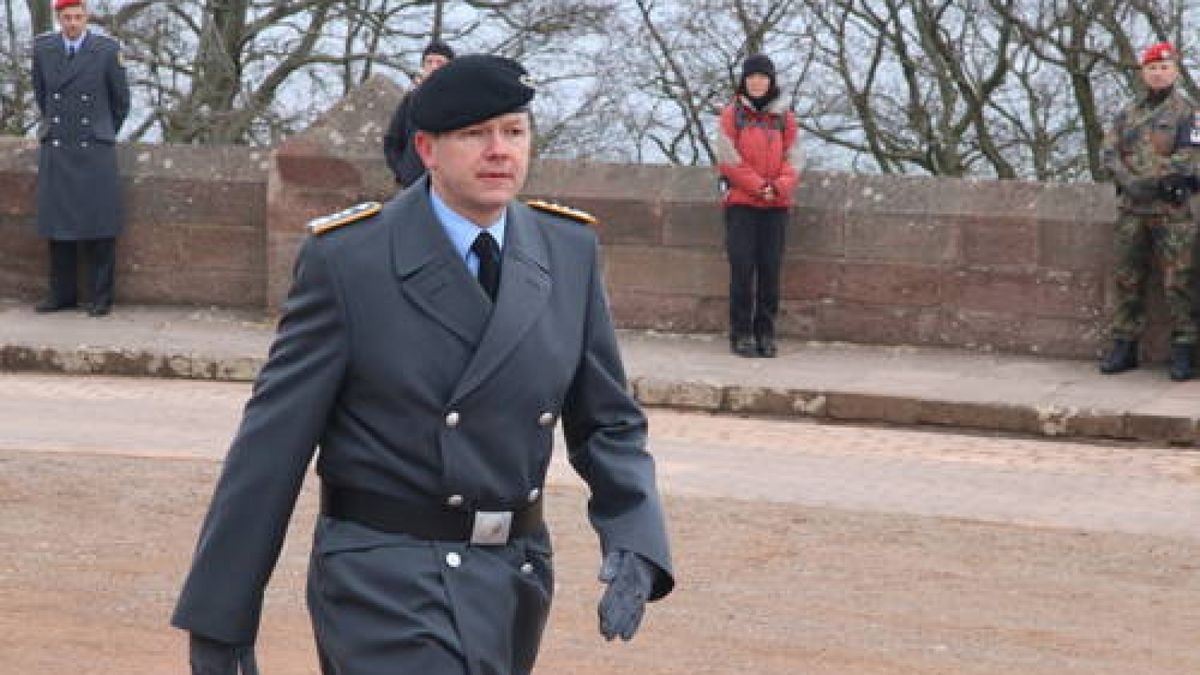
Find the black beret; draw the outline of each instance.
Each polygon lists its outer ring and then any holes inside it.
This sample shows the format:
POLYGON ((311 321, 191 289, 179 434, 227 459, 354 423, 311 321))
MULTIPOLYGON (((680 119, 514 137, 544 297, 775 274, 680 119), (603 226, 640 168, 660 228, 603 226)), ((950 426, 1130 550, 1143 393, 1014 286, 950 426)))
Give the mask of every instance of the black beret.
POLYGON ((454 59, 455 54, 452 48, 445 42, 437 40, 433 40, 422 50, 422 59, 427 56, 434 54, 442 56, 449 60, 454 59))
POLYGON ((456 58, 427 77, 413 93, 413 121, 418 129, 429 132, 446 132, 472 125, 500 115, 524 109, 535 93, 526 71, 518 62, 504 57, 474 54, 456 58))
POLYGON ((763 74, 774 80, 776 73, 773 61, 766 54, 754 54, 746 58, 743 64, 742 77, 744 79, 752 74, 763 74))

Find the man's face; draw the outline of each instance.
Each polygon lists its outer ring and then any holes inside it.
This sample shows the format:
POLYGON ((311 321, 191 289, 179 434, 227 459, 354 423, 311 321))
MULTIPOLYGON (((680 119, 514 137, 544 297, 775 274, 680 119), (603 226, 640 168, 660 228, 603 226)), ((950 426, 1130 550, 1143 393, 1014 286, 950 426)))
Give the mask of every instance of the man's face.
POLYGON ((430 175, 432 183, 438 194, 451 208, 481 226, 488 226, 495 222, 523 186, 527 174, 531 149, 531 123, 529 112, 515 112, 498 116, 468 127, 444 133, 418 132, 415 139, 417 149, 430 175))
POLYGON ((1154 61, 1141 67, 1141 72, 1143 81, 1149 89, 1155 91, 1167 88, 1174 84, 1179 74, 1178 65, 1176 61, 1169 59, 1154 61))
POLYGON ((421 63, 421 71, 422 79, 426 78, 436 70, 445 65, 451 60, 445 56, 440 54, 433 53, 423 56, 421 63))
POLYGON ((770 88, 771 80, 766 74, 758 73, 754 73, 747 76, 745 80, 746 90, 750 97, 755 98, 760 98, 766 95, 770 88))
POLYGON ((76 40, 81 36, 86 28, 88 17, 86 9, 83 5, 76 5, 61 9, 57 13, 57 20, 65 36, 71 40, 76 40))

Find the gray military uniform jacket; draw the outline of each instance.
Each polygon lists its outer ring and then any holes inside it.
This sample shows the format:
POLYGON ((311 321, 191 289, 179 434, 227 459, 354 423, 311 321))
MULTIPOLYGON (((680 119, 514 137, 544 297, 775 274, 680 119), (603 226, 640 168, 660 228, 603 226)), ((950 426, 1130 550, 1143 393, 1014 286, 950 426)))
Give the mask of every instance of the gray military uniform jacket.
MULTIPOLYGON (((430 207, 427 177, 392 200, 375 216, 308 239, 299 254, 294 281, 267 365, 258 378, 204 523, 192 568, 174 615, 173 625, 231 643, 249 643, 256 634, 263 594, 314 446, 320 447, 315 469, 327 484, 380 492, 431 506, 460 502, 469 510, 519 509, 544 487, 556 420, 562 419, 570 461, 592 490, 588 513, 604 548, 636 551, 661 568, 654 597, 665 595, 673 585, 668 544, 652 458, 645 450, 646 420, 627 390, 603 287, 596 238, 590 228, 513 203, 508 210, 500 290, 494 307, 452 247, 430 207)), ((350 522, 320 519, 310 568, 309 601, 321 658, 346 672, 514 673, 531 669, 553 589, 549 539, 545 532, 498 546, 419 541, 405 535, 383 534, 350 522)))
POLYGON ((120 55, 120 45, 113 39, 90 29, 76 55, 69 58, 60 32, 40 34, 34 41, 32 75, 37 105, 41 114, 38 136, 41 143, 37 194, 39 235, 56 240, 80 240, 115 237, 122 229, 118 168, 115 146, 117 134, 130 109, 130 93, 120 55))

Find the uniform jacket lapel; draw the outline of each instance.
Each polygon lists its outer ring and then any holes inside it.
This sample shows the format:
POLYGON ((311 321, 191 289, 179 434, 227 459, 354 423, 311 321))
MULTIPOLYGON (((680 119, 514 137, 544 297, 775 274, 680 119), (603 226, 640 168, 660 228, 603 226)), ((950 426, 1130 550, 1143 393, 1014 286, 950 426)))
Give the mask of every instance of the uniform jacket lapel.
POLYGON ((64 87, 81 72, 82 66, 89 57, 85 55, 96 46, 96 41, 89 36, 84 39, 73 59, 68 58, 66 46, 60 40, 59 49, 62 64, 60 68, 59 87, 64 87))
POLYGON ((488 320, 491 303, 458 256, 432 210, 428 194, 428 181, 427 177, 387 205, 383 216, 392 224, 392 258, 395 272, 400 281, 403 294, 423 311, 472 347, 478 345, 488 320))
POLYGON ((505 360, 537 318, 541 315, 549 298, 552 286, 548 254, 543 236, 538 227, 534 214, 525 206, 519 204, 508 208, 504 247, 502 255, 501 280, 496 302, 480 343, 455 390, 453 399, 460 399, 480 385, 505 360))

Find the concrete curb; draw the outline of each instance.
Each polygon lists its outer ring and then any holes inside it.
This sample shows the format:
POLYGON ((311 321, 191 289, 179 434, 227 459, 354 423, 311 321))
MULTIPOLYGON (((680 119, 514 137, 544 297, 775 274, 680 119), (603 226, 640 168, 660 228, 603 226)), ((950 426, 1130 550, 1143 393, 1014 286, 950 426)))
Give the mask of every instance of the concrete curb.
POLYGON ((863 392, 716 385, 702 382, 669 382, 647 378, 635 378, 632 383, 637 398, 643 405, 710 412, 805 418, 819 420, 884 423, 911 426, 926 425, 1006 432, 1056 438, 1093 438, 1144 441, 1189 446, 1200 444, 1200 417, 1143 414, 1097 409, 1023 406, 1004 403, 983 403, 888 395, 863 392))
MULTIPOLYGON (((799 389, 719 384, 711 382, 667 380, 649 377, 633 377, 630 384, 637 399, 645 406, 708 412, 850 422, 884 423, 911 426, 925 425, 1005 432, 1057 438, 1090 438, 1127 440, 1188 446, 1200 445, 1200 416, 1145 414, 1097 409, 1026 406, 1000 402, 994 403, 942 400, 931 397, 900 396, 858 391, 799 389)), ((73 349, 0 344, 0 370, 48 372, 70 374, 177 378, 239 382, 252 382, 266 359, 81 346, 73 349)))

